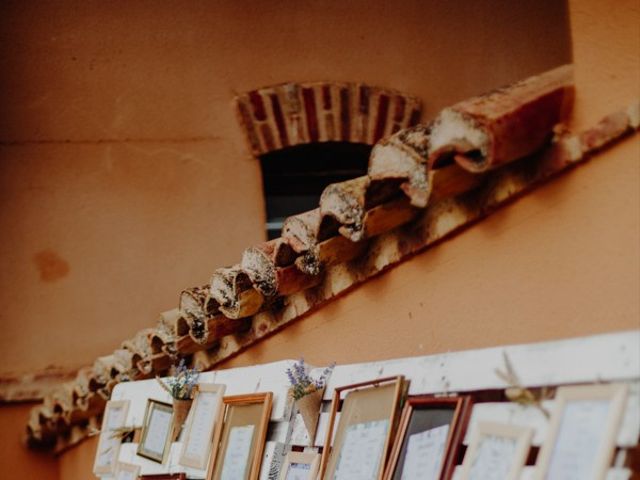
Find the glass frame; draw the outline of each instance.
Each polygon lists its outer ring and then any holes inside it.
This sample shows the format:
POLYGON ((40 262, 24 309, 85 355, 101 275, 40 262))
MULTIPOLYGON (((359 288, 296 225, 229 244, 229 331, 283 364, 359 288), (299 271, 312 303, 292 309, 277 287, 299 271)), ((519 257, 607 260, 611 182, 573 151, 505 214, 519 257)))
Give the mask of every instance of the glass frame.
POLYGON ((211 480, 220 480, 224 466, 231 428, 250 425, 254 427, 247 464, 248 470, 245 466, 245 480, 255 480, 259 477, 263 454, 271 413, 273 397, 272 392, 258 393, 224 397, 224 418, 219 439, 216 443, 212 456, 214 460, 210 461, 206 479, 211 480), (246 408, 261 405, 263 406, 258 412, 250 412, 255 408, 246 408))
POLYGON ((342 440, 348 427, 362 422, 352 422, 353 418, 361 419, 366 418, 367 421, 388 420, 388 428, 383 448, 381 461, 376 478, 382 480, 397 422, 400 401, 406 392, 408 385, 403 376, 399 375, 344 386, 335 388, 331 406, 331 412, 323 449, 319 479, 333 478, 337 465, 336 458, 340 458, 341 452, 343 447, 342 440), (383 402, 388 395, 384 387, 392 387, 390 410, 383 402), (363 395, 372 396, 363 403, 349 401, 363 395), (337 426, 335 425, 338 412, 341 408, 340 417, 337 426), (374 401, 376 396, 382 397, 378 402, 374 401), (346 393, 344 400, 342 400, 342 393, 346 393))
POLYGON ((455 465, 455 460, 465 435, 471 411, 471 397, 467 396, 443 397, 436 397, 424 395, 410 396, 406 399, 397 433, 385 475, 385 480, 392 480, 402 473, 407 445, 407 435, 414 431, 424 431, 448 424, 450 427, 438 478, 442 480, 447 480, 451 478, 455 465), (422 419, 423 425, 416 428, 412 423, 415 412, 430 411, 434 412, 430 418, 422 419), (447 423, 442 423, 441 414, 443 410, 451 410, 451 420, 447 423), (429 427, 425 425, 425 419, 429 427))
POLYGON ((172 404, 152 399, 148 399, 143 423, 140 441, 137 451, 137 455, 162 464, 165 462, 169 454, 172 441, 173 418, 174 413, 172 404), (153 420, 153 416, 155 411, 171 412, 171 418, 163 442, 163 453, 159 455, 155 452, 147 449, 145 446, 150 425, 153 420))

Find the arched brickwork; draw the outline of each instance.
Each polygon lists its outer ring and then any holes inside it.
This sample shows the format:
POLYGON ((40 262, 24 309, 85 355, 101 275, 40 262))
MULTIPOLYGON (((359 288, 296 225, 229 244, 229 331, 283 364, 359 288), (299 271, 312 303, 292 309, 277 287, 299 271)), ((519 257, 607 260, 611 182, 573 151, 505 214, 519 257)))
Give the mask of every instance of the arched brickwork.
POLYGON ((290 146, 308 143, 332 141, 345 141, 372 145, 382 138, 419 122, 421 113, 421 104, 418 98, 392 90, 355 83, 315 82, 311 83, 289 83, 261 88, 239 95, 235 100, 235 106, 251 152, 255 156, 290 146))

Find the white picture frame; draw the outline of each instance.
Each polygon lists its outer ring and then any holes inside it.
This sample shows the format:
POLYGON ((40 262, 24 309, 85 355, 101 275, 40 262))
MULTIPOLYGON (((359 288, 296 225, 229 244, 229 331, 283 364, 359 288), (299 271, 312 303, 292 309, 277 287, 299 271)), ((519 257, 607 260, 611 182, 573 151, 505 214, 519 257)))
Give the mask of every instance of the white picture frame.
POLYGON ((604 480, 610 467, 616 444, 616 440, 627 400, 628 386, 624 384, 610 384, 606 385, 558 387, 555 399, 555 406, 550 422, 546 438, 539 453, 534 479, 539 480, 550 478, 564 478, 568 480, 604 480))
POLYGON ((294 452, 290 451, 286 456, 280 472, 279 480, 315 480, 319 471, 321 456, 319 453, 294 452))
POLYGON ((200 384, 197 391, 189 413, 182 438, 182 447, 178 464, 196 469, 206 469, 210 457, 212 453, 214 442, 221 430, 224 408, 223 398, 226 386, 219 384, 200 384))
POLYGON ((114 480, 138 480, 140 473, 140 466, 128 463, 122 462, 118 462, 115 472, 114 476, 114 480))
POLYGON ((491 422, 479 422, 472 435, 462 464, 460 480, 488 479, 499 478, 503 480, 518 480, 521 474, 529 453, 533 432, 531 428, 491 422))
POLYGON ((115 471, 121 444, 121 439, 117 433, 117 429, 125 426, 126 421, 129 408, 129 400, 123 400, 121 401, 108 401, 105 407, 94 463, 93 471, 96 476, 113 474, 115 471))

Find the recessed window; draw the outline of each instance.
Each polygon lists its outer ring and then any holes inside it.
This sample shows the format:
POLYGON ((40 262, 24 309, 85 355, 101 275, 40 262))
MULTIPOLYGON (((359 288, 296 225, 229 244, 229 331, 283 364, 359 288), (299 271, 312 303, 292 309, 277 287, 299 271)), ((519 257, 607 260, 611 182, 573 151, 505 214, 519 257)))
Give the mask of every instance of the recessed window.
POLYGON ((326 142, 299 145, 266 153, 259 156, 262 168, 267 220, 266 228, 269 240, 280 236, 283 223, 286 218, 318 207, 321 193, 327 185, 365 175, 372 146, 364 144, 345 142, 326 142))

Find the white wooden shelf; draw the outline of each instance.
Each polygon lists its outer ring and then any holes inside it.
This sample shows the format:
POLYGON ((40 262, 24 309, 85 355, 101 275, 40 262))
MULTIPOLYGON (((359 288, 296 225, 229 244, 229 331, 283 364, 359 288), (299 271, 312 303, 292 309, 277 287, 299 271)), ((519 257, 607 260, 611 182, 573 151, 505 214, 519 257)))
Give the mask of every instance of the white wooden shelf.
MULTIPOLYGON (((501 347, 356 364, 336 366, 328 382, 324 397, 326 407, 335 387, 400 374, 410 380, 410 395, 431 394, 445 395, 505 388, 505 384, 495 373, 495 369, 504 369, 504 353, 508 357, 523 386, 535 387, 606 382, 624 382, 629 384, 629 396, 624 418, 617 439, 617 446, 623 449, 637 445, 640 434, 640 330, 629 331, 551 342, 501 347)), ((288 445, 310 446, 309 440, 299 415, 291 417, 291 403, 287 397, 288 383, 285 371, 294 361, 285 360, 274 363, 202 373, 200 382, 225 384, 227 395, 273 391, 273 407, 261 478, 267 480, 270 469, 277 469, 288 445)), ((534 431, 533 445, 540 445, 546 434, 547 420, 538 409, 505 402, 491 402, 474 405, 465 444, 479 421, 495 421, 532 427, 534 431)), ((117 384, 112 395, 112 400, 130 400, 127 425, 138 426, 142 424, 146 403, 149 398, 170 402, 168 394, 153 380, 117 384)), ((141 465, 141 474, 186 472, 190 478, 204 479, 206 471, 184 468, 176 463, 181 445, 178 441, 172 445, 170 458, 164 466, 135 455, 137 444, 124 444, 120 450, 119 461, 141 465)), ((314 446, 323 445, 329 415, 322 412, 314 446)), ((612 468, 606 480, 621 480, 630 478, 630 472, 622 468, 612 468)), ((532 478, 533 467, 527 467, 522 476, 523 480, 532 478)), ((555 407, 552 399, 543 404, 550 411, 555 407)), ((312 373, 318 376, 323 368, 317 368, 312 373)))

